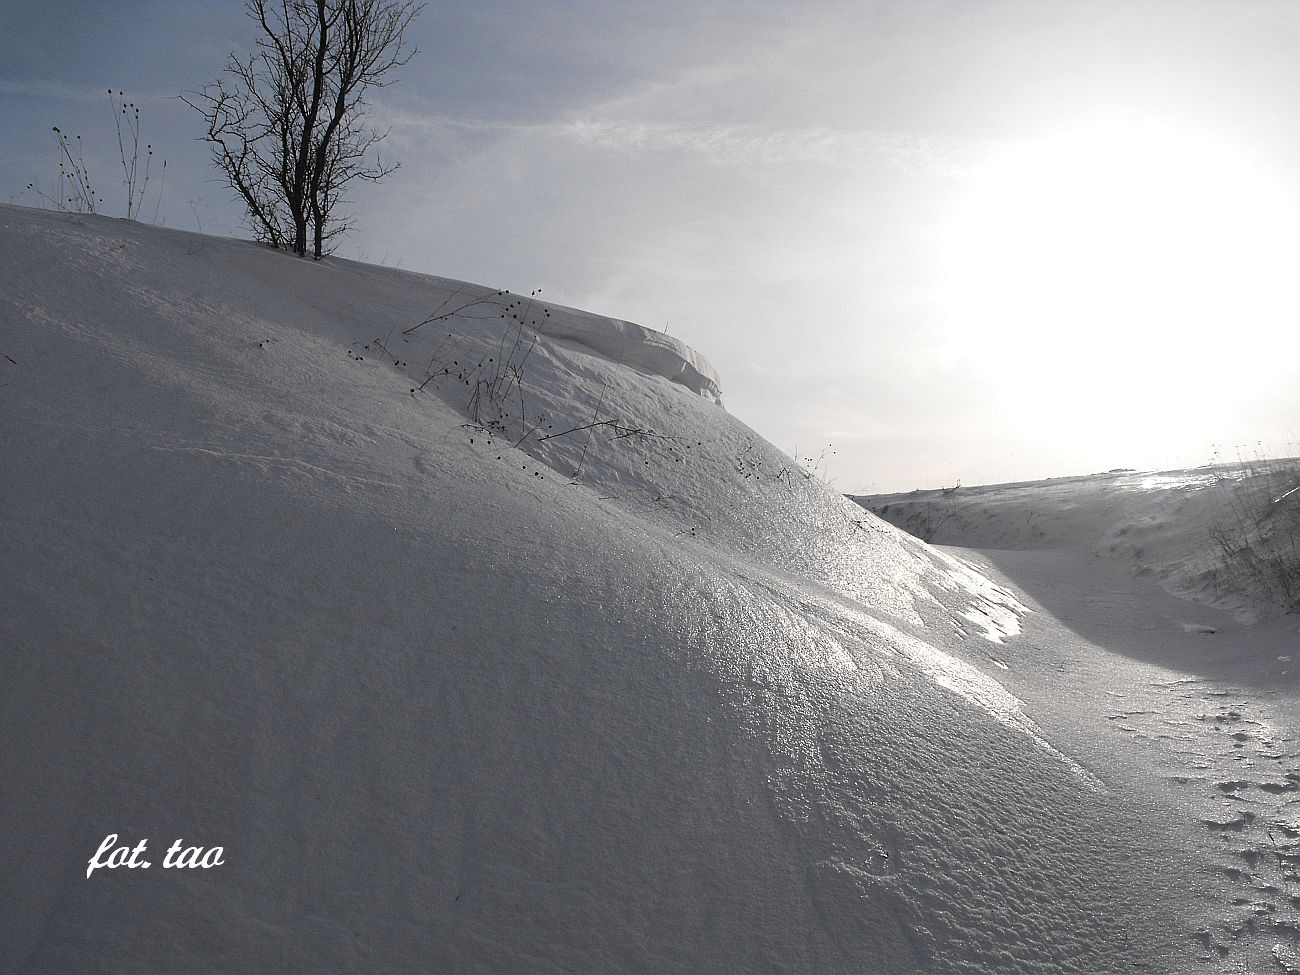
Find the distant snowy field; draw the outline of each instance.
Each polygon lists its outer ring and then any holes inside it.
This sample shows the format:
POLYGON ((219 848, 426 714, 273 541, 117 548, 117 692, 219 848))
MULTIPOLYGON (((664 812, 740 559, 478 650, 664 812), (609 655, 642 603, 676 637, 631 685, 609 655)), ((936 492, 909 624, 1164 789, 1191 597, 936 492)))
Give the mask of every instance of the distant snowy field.
POLYGON ((720 406, 725 387, 706 360, 677 341, 637 326, 467 284, 337 260, 316 264, 252 245, 121 221, 0 206, 0 645, 4 651, 0 970, 20 972, 1036 972, 1205 971, 1198 917, 1186 912, 1202 863, 1125 765, 1043 693, 1025 600, 957 554, 932 548, 832 493, 720 406), (85 869, 106 835, 147 842, 154 869, 85 869), (214 869, 161 870, 156 860, 175 838, 225 851, 214 869))
POLYGON ((860 497, 855 500, 881 517, 933 543, 995 549, 1079 548, 1158 579, 1169 591, 1206 604, 1234 610, 1241 621, 1249 622, 1300 609, 1300 458, 1251 461, 1164 472, 1111 471, 1106 473, 999 485, 977 486, 860 497), (1256 555, 1282 564, 1283 579, 1271 565, 1253 566, 1250 560, 1225 557, 1225 544, 1232 550, 1251 544, 1256 555))

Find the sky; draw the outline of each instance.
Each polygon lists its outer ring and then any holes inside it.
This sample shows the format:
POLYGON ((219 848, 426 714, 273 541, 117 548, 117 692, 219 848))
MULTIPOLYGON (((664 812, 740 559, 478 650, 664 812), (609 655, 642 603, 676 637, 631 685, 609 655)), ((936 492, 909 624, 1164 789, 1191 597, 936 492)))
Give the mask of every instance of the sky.
MULTIPOLYGON (((669 332, 705 355, 720 372, 726 408, 779 447, 808 458, 842 492, 863 493, 1041 478, 1119 468, 1164 469, 1265 454, 1300 454, 1300 123, 1300 3, 1262 0, 858 0, 660 0, 653 4, 582 0, 452 0, 428 5, 411 29, 420 54, 372 99, 372 120, 390 132, 381 152, 401 168, 384 182, 353 194, 356 226, 340 255, 523 292, 669 332)), ((154 172, 141 218, 172 227, 248 237, 238 205, 207 159, 199 117, 175 97, 216 79, 228 54, 250 51, 255 33, 240 0, 0 0, 0 201, 41 206, 28 183, 49 184, 58 170, 52 125, 79 135, 97 174, 120 168, 108 88, 140 105, 143 135, 167 164, 165 183, 154 172)), ((106 175, 104 212, 122 214, 126 194, 106 175)))

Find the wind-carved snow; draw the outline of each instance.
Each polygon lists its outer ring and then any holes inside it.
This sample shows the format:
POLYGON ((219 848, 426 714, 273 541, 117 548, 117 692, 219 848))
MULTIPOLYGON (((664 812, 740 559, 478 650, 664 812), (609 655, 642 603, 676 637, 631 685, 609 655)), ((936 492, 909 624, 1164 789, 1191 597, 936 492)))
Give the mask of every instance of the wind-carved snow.
POLYGON ((999 645, 1021 633, 1020 618, 1030 611, 1008 588, 996 584, 976 567, 967 561, 940 550, 935 550, 936 559, 947 566, 947 570, 934 573, 930 580, 948 591, 965 593, 972 600, 961 616, 981 629, 983 638, 999 645))
MULTIPOLYGON (((1003 725, 1024 735, 1092 788, 1105 789, 1100 780, 1049 742, 1035 722, 1025 714, 1023 702, 996 680, 961 659, 862 610, 837 601, 817 600, 810 597, 804 609, 815 614, 820 623, 831 628, 847 625, 856 629, 859 642, 878 657, 886 676, 906 680, 906 674, 889 665, 892 657, 901 659, 933 681, 978 708, 1003 725)), ((948 557, 958 568, 949 575, 955 588, 981 594, 992 591, 1023 612, 1029 612, 1016 598, 964 562, 948 557)), ((1009 606, 999 603, 1001 610, 1011 613, 1009 606)))
MULTIPOLYGON (((677 338, 631 322, 544 301, 542 295, 518 297, 531 307, 545 308, 545 316, 537 316, 536 331, 547 339, 600 357, 610 363, 636 370, 646 375, 659 376, 684 387, 718 405, 722 404, 721 382, 718 372, 706 357, 677 338)), ((406 273, 412 278, 425 280, 454 297, 453 306, 479 299, 490 300, 499 293, 491 289, 428 275, 406 273)))
POLYGON ((662 376, 718 404, 722 402, 720 379, 714 367, 701 355, 674 337, 627 321, 609 318, 562 306, 549 305, 550 314, 540 331, 549 338, 568 342, 595 353, 612 362, 621 364, 648 374, 662 376))

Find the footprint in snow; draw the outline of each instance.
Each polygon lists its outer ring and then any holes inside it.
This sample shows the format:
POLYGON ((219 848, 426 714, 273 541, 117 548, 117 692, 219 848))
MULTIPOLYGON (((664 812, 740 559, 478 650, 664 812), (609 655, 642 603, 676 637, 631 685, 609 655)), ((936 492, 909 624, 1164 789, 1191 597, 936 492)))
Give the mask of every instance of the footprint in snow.
POLYGON ((1118 710, 1107 715, 1113 729, 1153 744, 1163 779, 1175 784, 1193 806, 1193 821, 1212 838, 1206 871, 1219 879, 1219 920, 1196 934, 1207 960, 1222 959, 1241 971, 1280 970, 1300 974, 1300 771, 1296 740, 1281 735, 1271 722, 1263 704, 1240 690, 1216 685, 1198 678, 1185 678, 1149 684, 1165 705, 1151 710, 1118 710))

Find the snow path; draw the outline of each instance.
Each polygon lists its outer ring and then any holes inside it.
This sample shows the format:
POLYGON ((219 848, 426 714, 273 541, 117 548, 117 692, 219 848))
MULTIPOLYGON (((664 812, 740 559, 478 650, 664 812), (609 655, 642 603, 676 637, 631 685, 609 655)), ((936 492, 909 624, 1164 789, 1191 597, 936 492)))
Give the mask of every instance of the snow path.
POLYGON ((1286 556, 1300 525, 1300 459, 1281 459, 1162 472, 1117 471, 1073 477, 857 497, 856 501, 886 520, 934 544, 990 549, 1084 549, 1149 575, 1174 596, 1232 611, 1242 623, 1271 618, 1286 610, 1285 594, 1278 586, 1266 586, 1239 562, 1226 563, 1215 532, 1223 528, 1235 546, 1249 540, 1261 557, 1286 556))
POLYGON ((1001 680, 1026 703, 1030 717, 1113 788, 1133 796, 1152 838, 1150 877, 1183 903, 1178 917, 1167 924, 1168 936, 1188 951, 1186 970, 1237 973, 1300 969, 1300 691, 1291 657, 1298 641, 1294 617, 1251 628, 1240 625, 1229 614, 1172 597, 1153 582, 1128 575, 1121 567, 1077 550, 1021 551, 956 549, 1027 596, 1035 612, 1023 621, 1025 635, 999 651, 1001 680))

